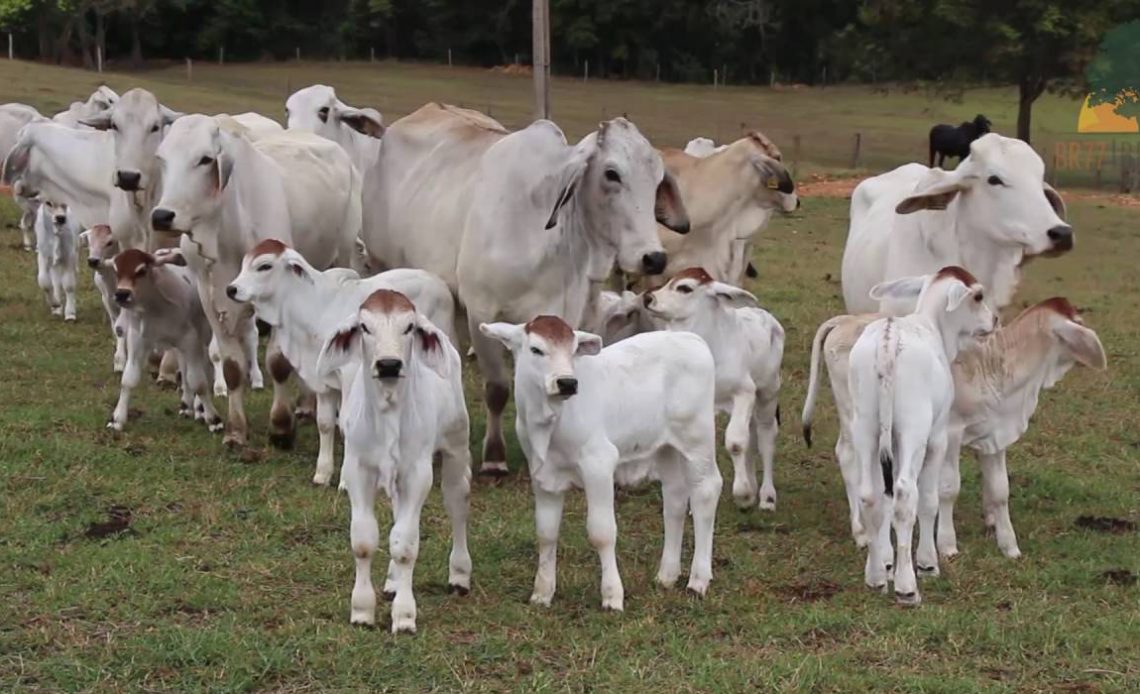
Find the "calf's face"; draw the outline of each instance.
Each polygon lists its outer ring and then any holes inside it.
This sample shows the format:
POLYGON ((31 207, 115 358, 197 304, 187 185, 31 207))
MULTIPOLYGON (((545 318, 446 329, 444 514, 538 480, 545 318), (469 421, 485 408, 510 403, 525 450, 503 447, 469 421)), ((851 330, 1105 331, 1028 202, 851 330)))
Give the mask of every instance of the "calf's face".
POLYGON ((66 204, 49 201, 43 201, 42 203, 46 209, 47 213, 53 224, 55 233, 59 233, 60 229, 66 225, 68 221, 68 207, 66 204))
POLYGON ((297 254, 285 244, 275 239, 266 239, 247 252, 243 259, 241 273, 226 287, 226 294, 231 300, 241 303, 253 301, 268 301, 273 299, 279 287, 289 279, 286 274, 291 273, 299 277, 305 277, 305 269, 292 257, 297 254))
POLYGON ((110 227, 106 225, 96 225, 85 231, 80 235, 80 239, 86 241, 88 248, 88 255, 87 264, 93 269, 97 269, 102 265, 103 261, 112 258, 117 252, 117 245, 112 236, 110 227))
POLYGON ((485 335, 498 340, 512 351, 519 379, 540 384, 544 393, 548 396, 563 399, 574 396, 578 391, 578 380, 575 373, 574 361, 577 356, 597 355, 602 349, 602 339, 594 334, 573 330, 563 319, 553 316, 539 316, 525 324, 519 325, 504 323, 480 324, 480 331, 485 335))
POLYGON ((165 264, 185 265, 184 257, 175 250, 157 257, 138 249, 128 249, 119 253, 110 261, 104 261, 114 268, 116 279, 114 298, 117 304, 124 308, 133 308, 139 301, 141 296, 153 290, 153 273, 165 264))
POLYGON ((666 322, 683 322, 716 309, 718 304, 728 307, 755 307, 759 305, 755 296, 743 289, 724 283, 715 281, 702 267, 692 267, 681 271, 658 289, 645 293, 643 301, 650 314, 666 322))

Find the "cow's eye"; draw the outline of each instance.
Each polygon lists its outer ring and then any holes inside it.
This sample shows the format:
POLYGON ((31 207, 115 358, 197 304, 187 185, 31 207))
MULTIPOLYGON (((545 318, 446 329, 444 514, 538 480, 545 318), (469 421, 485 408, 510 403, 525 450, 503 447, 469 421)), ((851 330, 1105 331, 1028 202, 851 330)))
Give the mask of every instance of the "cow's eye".
POLYGON ((268 263, 263 263, 256 268, 256 272, 264 272, 268 271, 272 268, 272 264, 268 263))
POLYGON ((198 162, 198 166, 207 166, 211 165, 215 162, 214 158, 207 155, 200 158, 198 162))
POLYGON ((118 129, 116 125, 112 120, 109 125, 109 129, 113 131, 119 130, 118 129))
POLYGON ((158 132, 160 129, 160 125, 156 124, 155 124, 151 127, 150 132, 153 133, 158 132))
POLYGON ((684 294, 691 294, 693 291, 692 287, 685 285, 681 285, 677 287, 677 292, 684 294))
POLYGON ((329 113, 329 107, 322 107, 318 112, 318 116, 322 122, 327 122, 328 117, 329 113))
POLYGON ((142 277, 146 275, 147 271, 146 267, 140 267, 136 272, 136 277, 142 277))
POLYGON ((999 177, 995 175, 991 175, 987 180, 990 185, 999 186, 1005 185, 1004 184, 1003 180, 999 177))
POLYGON ((403 334, 407 335, 407 334, 411 333, 414 328, 414 324, 409 324, 405 330, 404 329, 403 334))
POLYGON ((621 176, 616 170, 612 169, 607 169, 604 174, 606 180, 615 183, 621 183, 621 176))
POLYGON ((531 347, 530 349, 531 353, 537 356, 543 356, 544 352, 540 349, 536 347, 531 347))
POLYGON ((975 302, 980 303, 983 301, 983 295, 980 291, 979 293, 975 294, 974 299, 975 302))

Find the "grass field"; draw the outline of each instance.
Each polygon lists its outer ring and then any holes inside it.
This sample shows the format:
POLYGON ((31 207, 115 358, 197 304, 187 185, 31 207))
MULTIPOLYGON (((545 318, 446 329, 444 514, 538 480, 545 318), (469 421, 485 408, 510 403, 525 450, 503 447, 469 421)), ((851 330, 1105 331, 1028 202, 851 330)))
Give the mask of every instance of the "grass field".
MULTIPOLYGON (((713 88, 709 85, 679 85, 556 78, 551 85, 554 117, 572 139, 580 137, 604 119, 627 113, 657 146, 681 146, 698 134, 726 141, 740 136, 742 123, 763 130, 779 144, 789 160, 796 159, 798 174, 851 168, 855 133, 861 133, 861 169, 878 171, 903 161, 927 159, 927 131, 933 123, 970 121, 979 111, 989 116, 998 132, 1009 134, 1016 132, 1016 88, 971 89, 959 104, 922 91, 905 94, 894 88, 888 96, 855 86, 777 90, 742 87, 713 88), (798 135, 801 143, 798 157, 793 144, 798 135)), ((346 103, 379 108, 388 123, 435 99, 487 111, 512 129, 531 122, 532 80, 481 69, 398 63, 299 63, 258 64, 221 67, 211 63, 195 63, 191 82, 182 65, 132 75, 106 74, 103 79, 116 90, 145 86, 174 108, 211 112, 252 110, 283 119, 285 97, 296 89, 316 82, 331 84, 346 103)), ((99 74, 20 62, 0 61, 0 102, 23 101, 53 113, 99 84, 99 74)), ((1049 163, 1055 142, 1096 139, 1092 136, 1075 136, 1080 101, 1045 94, 1034 107, 1033 144, 1049 163)), ((1120 144, 1140 154, 1140 136, 1119 136, 1120 144)), ((1089 183, 1089 177, 1065 171, 1061 181, 1089 183)), ((1106 170, 1105 182, 1114 174, 1106 170)))
MULTIPOLYGON (((352 629, 346 617, 354 567, 348 545, 348 501, 334 491, 309 487, 316 450, 315 428, 303 428, 293 453, 266 449, 268 398, 259 393, 250 406, 254 447, 240 454, 223 451, 219 438, 176 416, 176 397, 145 383, 134 400, 141 413, 120 436, 103 428, 119 388, 110 368, 110 339, 86 270, 82 270, 79 323, 67 326, 50 316, 34 283, 34 262, 8 230, 0 243, 0 398, 0 691, 297 691, 426 690, 1132 692, 1140 681, 1140 536, 1133 530, 1102 534, 1074 524, 1084 514, 1140 522, 1140 342, 1136 210, 1076 201, 1069 206, 1079 241, 1073 254, 1029 265, 1019 298, 1027 303, 1064 293, 1082 308, 1105 345, 1111 368, 1104 374, 1077 369, 1043 399, 1029 434, 1011 450, 1012 510, 1024 559, 1007 561, 982 529, 977 467, 966 461, 959 519, 960 556, 923 586, 924 606, 910 611, 862 588, 862 557, 849 538, 845 497, 832 454, 836 422, 826 395, 814 450, 806 450, 797 436, 810 341, 818 322, 840 311, 838 267, 848 217, 845 199, 807 199, 796 215, 774 221, 755 252, 761 278, 750 286, 787 329, 782 430, 777 453, 777 512, 738 512, 725 492, 718 515, 713 586, 704 601, 652 587, 661 543, 660 493, 653 488, 618 495, 619 562, 627 590, 624 615, 599 610, 597 559, 585 538, 582 496, 567 501, 555 604, 546 610, 527 605, 536 558, 530 490, 513 436, 509 456, 514 474, 496 485, 476 480, 472 495, 473 591, 463 599, 446 594, 448 529, 438 491, 428 501, 416 581, 420 634, 402 638, 377 630, 352 629), (131 510, 129 531, 100 539, 87 535, 116 506, 131 510)), ((143 83, 182 109, 280 112, 285 83, 333 82, 350 102, 377 104, 390 118, 434 97, 485 107, 512 125, 525 119, 529 82, 468 71, 385 66, 260 66, 237 69, 195 68, 195 83, 187 88, 177 71, 107 77, 116 89, 143 83)), ((588 104, 581 85, 558 81, 554 90, 568 130, 579 134, 596 118, 598 102, 629 110, 654 138, 677 143, 717 119, 726 130, 743 112, 781 140, 798 127, 826 129, 824 121, 874 123, 878 112, 926 122, 915 100, 834 90, 825 95, 590 83, 588 104)), ((0 62, 0 102, 19 98, 50 110, 89 90, 96 80, 88 74, 0 62)), ((472 398, 473 442, 483 436, 479 402, 472 398)), ((886 157, 892 165, 910 156, 901 144, 886 157)), ((1 221, 12 223, 16 210, 4 202, 1 221)))

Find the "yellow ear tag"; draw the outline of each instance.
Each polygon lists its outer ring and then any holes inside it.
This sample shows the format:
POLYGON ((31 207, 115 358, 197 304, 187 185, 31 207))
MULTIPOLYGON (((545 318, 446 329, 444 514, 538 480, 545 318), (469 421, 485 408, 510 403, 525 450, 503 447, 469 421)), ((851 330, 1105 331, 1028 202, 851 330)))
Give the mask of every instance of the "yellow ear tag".
POLYGON ((777 190, 779 187, 779 182, 778 177, 772 176, 767 179, 766 183, 767 189, 777 190))

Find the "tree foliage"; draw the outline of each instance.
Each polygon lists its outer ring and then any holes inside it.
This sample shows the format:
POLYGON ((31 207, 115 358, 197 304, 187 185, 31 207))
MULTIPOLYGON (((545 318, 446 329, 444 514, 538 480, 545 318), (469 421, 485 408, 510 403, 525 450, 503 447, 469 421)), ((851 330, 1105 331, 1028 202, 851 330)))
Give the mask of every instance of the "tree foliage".
POLYGON ((1090 64, 1086 74, 1089 87, 1090 107, 1109 102, 1114 105, 1114 111, 1119 115, 1126 118, 1140 119, 1140 19, 1116 27, 1107 33, 1100 45, 1098 54, 1090 64))

